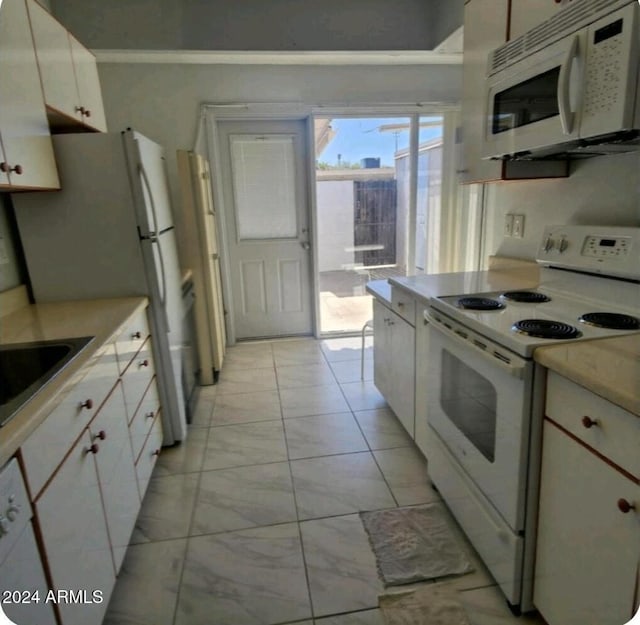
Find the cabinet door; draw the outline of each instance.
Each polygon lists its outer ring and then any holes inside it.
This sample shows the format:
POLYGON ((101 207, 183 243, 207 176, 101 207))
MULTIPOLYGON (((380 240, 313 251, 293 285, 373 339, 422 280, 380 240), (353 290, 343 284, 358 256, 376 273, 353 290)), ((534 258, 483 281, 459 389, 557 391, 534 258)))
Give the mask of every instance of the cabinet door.
POLYGON ((553 0, 511 0, 511 13, 509 33, 509 39, 515 39, 546 20, 554 16, 561 8, 567 4, 567 0, 560 2, 553 0))
POLYGON ((56 115, 62 115, 61 124, 68 123, 70 119, 80 122, 85 122, 79 110, 80 102, 75 79, 73 63, 67 30, 45 9, 34 0, 28 0, 28 7, 45 102, 55 125, 56 121, 56 115))
POLYGON ((487 66, 487 58, 490 51, 505 42, 507 36, 508 0, 473 0, 464 6, 464 37, 462 99, 462 158, 460 174, 460 182, 465 183, 502 179, 502 165, 501 161, 482 160, 481 156, 485 122, 485 81, 487 66))
POLYGON ((75 72, 77 87, 83 109, 84 123, 94 129, 105 133, 107 129, 100 84, 96 60, 93 54, 77 41, 73 36, 69 35, 71 50, 75 72))
POLYGON ((99 452, 95 456, 100 486, 116 574, 119 570, 126 551, 140 506, 136 475, 121 384, 117 384, 113 391, 89 427, 93 442, 99 446, 99 452))
POLYGON ((389 397, 392 386, 391 379, 391 375, 390 328, 389 323, 392 312, 377 300, 373 299, 373 306, 374 338, 374 383, 377 388, 389 403, 389 397))
POLYGON ((392 389, 387 401, 398 418, 411 437, 415 437, 414 423, 415 417, 415 329, 398 315, 391 313, 391 318, 389 322, 391 329, 391 361, 390 365, 391 371, 392 389))
POLYGON ((62 603, 58 605, 64 625, 99 625, 102 621, 115 580, 114 570, 94 459, 94 455, 90 450, 92 442, 89 432, 85 431, 36 503, 35 507, 54 590, 85 590, 89 602, 94 591, 100 591, 105 599, 100 603, 62 603))
POLYGON ((427 388, 429 356, 428 355, 429 337, 430 329, 428 322, 421 315, 416 318, 416 336, 415 379, 415 441, 418 447, 426 457, 427 453, 427 439, 428 435, 427 412, 427 388))
MULTIPOLYGON (((10 0, 0 3, 0 132, 4 153, 2 169, 10 170, 8 180, 10 188, 59 188, 59 183, 43 98, 25 0, 10 0)), ((7 186, 6 178, 0 180, 0 184, 7 186)))
POLYGON ((640 487, 547 421, 544 427, 537 555, 534 585, 534 603, 549 625, 618 625, 628 622, 632 615, 637 571, 640 563, 640 487), (623 514, 616 503, 622 498, 635 505, 635 509, 623 514))

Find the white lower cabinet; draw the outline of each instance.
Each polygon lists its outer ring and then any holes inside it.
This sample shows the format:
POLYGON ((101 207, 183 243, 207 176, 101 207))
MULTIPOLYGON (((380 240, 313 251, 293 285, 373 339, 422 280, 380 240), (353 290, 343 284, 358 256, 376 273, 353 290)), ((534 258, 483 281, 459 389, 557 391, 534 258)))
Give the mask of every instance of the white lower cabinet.
POLYGON ((121 383, 118 383, 89 428, 92 439, 99 449, 95 456, 106 521, 109 534, 114 566, 117 574, 121 566, 135 523, 140 506, 140 502, 128 425, 123 408, 124 401, 122 393, 121 383))
MULTIPOLYGON (((119 351, 120 360, 116 363, 116 350, 113 341, 98 348, 103 352, 78 382, 62 390, 60 403, 25 442, 21 448, 27 482, 30 488, 37 526, 42 538, 42 560, 49 573, 61 625, 98 625, 102 622, 117 574, 121 566, 149 480, 163 440, 159 401, 155 380, 150 339, 145 337, 144 326, 135 339, 139 347, 138 352, 125 341, 127 352, 119 351)), ((136 328, 141 317, 139 312, 130 319, 124 332, 129 332, 134 321, 136 328)))
POLYGON ((547 420, 544 427, 538 538, 534 587, 534 603, 549 625, 621 625, 628 622, 637 609, 640 568, 640 485, 547 420), (626 508, 627 503, 635 508, 626 508))
POLYGON ((382 304, 377 299, 373 301, 374 332, 374 383, 411 437, 415 437, 415 328, 400 316, 382 304))
POLYGON ((53 582, 53 592, 58 593, 65 591, 84 591, 81 602, 58 601, 57 606, 64 625, 97 625, 102 622, 109 597, 115 582, 115 574, 93 451, 95 447, 88 429, 77 442, 35 504, 35 508, 44 545, 46 559, 53 582), (100 603, 97 592, 103 599, 100 603))

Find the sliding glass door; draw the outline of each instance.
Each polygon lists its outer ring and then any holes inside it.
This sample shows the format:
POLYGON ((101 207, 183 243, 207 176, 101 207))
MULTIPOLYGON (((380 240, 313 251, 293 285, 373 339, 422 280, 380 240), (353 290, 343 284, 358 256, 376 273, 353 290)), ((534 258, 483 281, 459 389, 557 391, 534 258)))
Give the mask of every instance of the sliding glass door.
MULTIPOLYGON (((317 279, 321 334, 358 332, 372 315, 372 302, 364 287, 368 281, 393 277, 455 270, 459 248, 454 230, 460 226, 465 195, 458 192, 454 160, 455 152, 454 141, 456 117, 454 113, 422 115, 411 113, 404 116, 385 116, 323 115, 314 118, 316 170, 316 211, 317 279)), ((466 246, 464 254, 474 256, 466 246)))

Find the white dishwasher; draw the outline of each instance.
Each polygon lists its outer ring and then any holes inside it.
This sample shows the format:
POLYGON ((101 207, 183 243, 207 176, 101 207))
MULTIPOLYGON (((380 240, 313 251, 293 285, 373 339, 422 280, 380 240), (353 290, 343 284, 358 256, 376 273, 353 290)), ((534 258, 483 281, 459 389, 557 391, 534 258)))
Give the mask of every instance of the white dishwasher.
POLYGON ((47 601, 48 586, 46 581, 31 522, 32 510, 17 460, 13 459, 0 470, 0 600, 2 609, 8 618, 18 625, 56 625, 52 604, 47 601))

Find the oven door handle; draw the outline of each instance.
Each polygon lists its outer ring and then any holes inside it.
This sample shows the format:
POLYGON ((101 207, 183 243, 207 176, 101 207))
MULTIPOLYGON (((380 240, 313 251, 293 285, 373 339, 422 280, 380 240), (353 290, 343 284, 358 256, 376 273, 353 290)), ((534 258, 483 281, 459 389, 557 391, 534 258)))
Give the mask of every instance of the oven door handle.
POLYGON ((424 319, 440 332, 458 344, 472 350, 476 354, 480 355, 491 362, 491 364, 500 368, 511 375, 520 379, 524 378, 525 371, 527 367, 527 363, 519 361, 517 362, 504 360, 502 355, 497 352, 484 349, 463 337, 446 327, 440 322, 432 317, 429 313, 424 311, 424 319))

